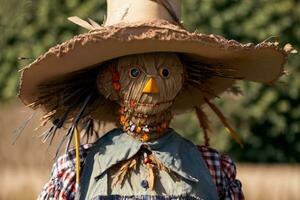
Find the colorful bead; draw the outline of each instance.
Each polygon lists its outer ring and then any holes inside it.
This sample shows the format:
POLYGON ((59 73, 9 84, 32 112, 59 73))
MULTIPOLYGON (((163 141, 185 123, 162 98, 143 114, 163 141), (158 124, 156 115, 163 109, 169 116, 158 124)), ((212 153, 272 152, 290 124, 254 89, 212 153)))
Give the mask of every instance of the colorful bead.
POLYGON ((135 107, 135 104, 134 100, 130 100, 130 107, 133 108, 135 107))
POLYGON ((149 133, 150 131, 150 130, 147 125, 145 126, 144 126, 142 130, 145 132, 149 133))
POLYGON ((126 122, 126 119, 124 115, 121 115, 120 118, 120 123, 123 124, 126 122))
POLYGON ((146 142, 147 141, 148 141, 150 137, 149 136, 149 135, 145 133, 145 135, 144 133, 141 137, 142 141, 146 142))
POLYGON ((119 83, 114 82, 113 85, 114 90, 119 91, 120 91, 121 87, 121 84, 119 83))
POLYGON ((135 130, 136 126, 137 125, 133 124, 130 126, 130 131, 133 132, 135 130))
POLYGON ((140 133, 142 131, 141 127, 137 127, 136 130, 137 133, 140 133))

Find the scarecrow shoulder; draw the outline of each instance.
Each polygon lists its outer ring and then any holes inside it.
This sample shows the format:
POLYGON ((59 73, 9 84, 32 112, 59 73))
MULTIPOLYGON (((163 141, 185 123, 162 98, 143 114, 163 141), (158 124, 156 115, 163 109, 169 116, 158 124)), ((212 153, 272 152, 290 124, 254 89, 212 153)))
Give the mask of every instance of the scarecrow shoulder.
POLYGON ((214 183, 215 183, 220 199, 234 199, 243 200, 244 196, 242 190, 242 186, 241 182, 237 179, 236 178, 237 171, 236 170, 236 166, 234 162, 229 156, 225 154, 221 154, 217 151, 216 150, 206 146, 198 146, 198 148, 208 168, 214 183))
MULTIPOLYGON (((76 174, 75 170, 76 162, 76 155, 75 150, 71 150, 63 155, 59 157, 52 167, 50 178, 48 182, 46 183, 38 197, 38 200, 51 199, 73 199, 75 196, 75 182, 76 174)), ((80 159, 81 166, 82 165, 89 150, 92 146, 91 144, 81 145, 79 149, 80 159)))

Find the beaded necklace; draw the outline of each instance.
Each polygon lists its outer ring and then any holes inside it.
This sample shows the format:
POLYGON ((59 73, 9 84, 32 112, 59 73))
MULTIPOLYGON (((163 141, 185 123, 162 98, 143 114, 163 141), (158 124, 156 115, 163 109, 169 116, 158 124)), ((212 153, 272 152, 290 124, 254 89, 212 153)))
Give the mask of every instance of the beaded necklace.
MULTIPOLYGON (((124 108, 122 106, 119 111, 120 115, 119 120, 119 124, 123 130, 125 132, 133 137, 138 139, 144 142, 160 137, 166 133, 169 128, 169 126, 170 120, 166 120, 160 123, 159 123, 152 125, 141 123, 137 124, 126 118, 126 113, 124 108)), ((142 116, 146 119, 148 117, 146 116, 142 116)))

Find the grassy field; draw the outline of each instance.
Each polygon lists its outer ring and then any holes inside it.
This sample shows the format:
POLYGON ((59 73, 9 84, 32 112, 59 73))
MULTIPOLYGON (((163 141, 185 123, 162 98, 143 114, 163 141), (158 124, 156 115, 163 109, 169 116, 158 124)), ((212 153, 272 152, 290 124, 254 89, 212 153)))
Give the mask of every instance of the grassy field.
MULTIPOLYGON (((42 131, 33 131, 38 125, 38 119, 40 115, 36 115, 33 121, 24 132, 15 145, 12 144, 14 138, 13 131, 30 115, 31 111, 18 104, 15 103, 6 105, 0 105, 0 168, 0 200, 35 199, 38 193, 42 188, 44 183, 48 180, 51 166, 53 162, 52 158, 55 147, 47 149, 47 144, 41 144, 38 134, 42 131)), ((243 189, 247 200, 300 200, 300 165, 288 166, 290 165, 268 165, 238 164, 238 177, 243 184, 243 189)))

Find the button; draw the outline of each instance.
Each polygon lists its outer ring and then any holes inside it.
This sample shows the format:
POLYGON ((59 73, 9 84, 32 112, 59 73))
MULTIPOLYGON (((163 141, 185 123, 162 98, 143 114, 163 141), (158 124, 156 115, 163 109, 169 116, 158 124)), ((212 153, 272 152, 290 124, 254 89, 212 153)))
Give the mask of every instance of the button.
POLYGON ((146 180, 142 180, 141 185, 143 188, 147 189, 149 186, 148 181, 146 180))

